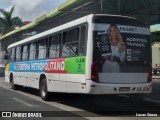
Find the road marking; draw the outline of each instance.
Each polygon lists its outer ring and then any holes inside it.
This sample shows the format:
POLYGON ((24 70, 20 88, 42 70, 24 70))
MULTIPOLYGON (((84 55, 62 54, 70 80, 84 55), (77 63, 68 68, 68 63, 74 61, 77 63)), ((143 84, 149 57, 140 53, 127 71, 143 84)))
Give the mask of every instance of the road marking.
POLYGON ((9 90, 13 92, 18 93, 24 96, 26 96, 30 98, 38 101, 52 106, 55 107, 56 107, 63 110, 68 111, 85 111, 83 110, 78 108, 72 107, 68 105, 60 104, 62 103, 54 102, 55 101, 52 102, 48 101, 50 102, 44 101, 38 96, 33 94, 26 93, 22 91, 16 91, 11 89, 10 86, 9 86, 5 84, 5 85, 2 86, 1 84, 0 87, 4 88, 5 89, 9 90))
POLYGON ((151 99, 152 98, 144 98, 145 101, 153 102, 160 103, 160 101, 151 99))
POLYGON ((118 96, 129 98, 129 96, 125 95, 120 95, 118 96))
MULTIPOLYGON (((62 110, 70 112, 78 115, 80 116, 82 115, 78 113, 81 111, 83 112, 87 112, 87 113, 92 115, 90 116, 97 116, 97 114, 87 111, 85 111, 85 110, 74 107, 67 105, 62 104, 57 102, 51 101, 53 102, 48 101, 47 103, 47 101, 43 101, 40 97, 35 95, 26 93, 21 91, 16 91, 9 88, 11 87, 6 86, 2 86, 0 85, 2 88, 9 90, 13 92, 18 93, 22 95, 38 101, 45 104, 50 105, 54 107, 58 108, 62 110), (75 111, 80 111, 76 113, 75 111)), ((12 98, 20 102, 29 106, 34 106, 23 101, 16 98, 12 98)))
POLYGON ((30 104, 17 98, 11 98, 17 101, 30 107, 34 106, 30 104))

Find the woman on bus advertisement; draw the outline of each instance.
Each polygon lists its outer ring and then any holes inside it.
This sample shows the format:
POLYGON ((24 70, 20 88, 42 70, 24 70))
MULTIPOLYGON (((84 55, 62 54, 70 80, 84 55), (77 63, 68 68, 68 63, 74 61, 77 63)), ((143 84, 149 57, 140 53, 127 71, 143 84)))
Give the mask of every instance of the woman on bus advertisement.
POLYGON ((102 72, 120 72, 120 67, 119 63, 122 62, 124 62, 126 58, 126 49, 124 41, 123 43, 123 38, 121 34, 120 33, 119 29, 118 29, 117 25, 113 24, 111 24, 108 29, 107 33, 108 35, 108 39, 110 43, 111 53, 110 55, 105 56, 105 60, 106 59, 102 66, 102 72))
POLYGON ((137 69, 137 68, 141 68, 138 71, 145 72, 147 72, 148 68, 148 66, 147 66, 150 62, 150 52, 149 43, 150 45, 149 36, 149 29, 142 26, 129 25, 120 23, 115 23, 117 24, 111 23, 107 24, 105 23, 101 23, 99 24, 95 24, 94 38, 95 43, 94 44, 95 46, 93 60, 97 62, 99 73, 129 73, 127 72, 133 73, 137 72, 137 69), (148 54, 146 54, 146 51, 148 51, 148 54))

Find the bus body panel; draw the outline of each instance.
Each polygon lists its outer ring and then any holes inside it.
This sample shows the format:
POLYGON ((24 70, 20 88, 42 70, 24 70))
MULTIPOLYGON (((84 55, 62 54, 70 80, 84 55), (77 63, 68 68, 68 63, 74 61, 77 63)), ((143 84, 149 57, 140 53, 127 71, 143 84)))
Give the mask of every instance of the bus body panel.
POLYGON ((39 83, 40 73, 28 72, 27 75, 28 73, 27 85, 25 86, 30 87, 34 88, 39 89, 39 83))
MULTIPOLYGON (((79 83, 73 82, 75 83, 69 82, 67 82, 67 92, 70 93, 86 93, 86 85, 81 84, 83 83, 79 83)), ((85 80, 85 79, 84 78, 84 80, 85 80)))
POLYGON ((15 84, 20 84, 18 85, 26 86, 27 80, 26 78, 28 73, 25 73, 24 71, 23 76, 21 72, 14 72, 13 77, 15 81, 15 84))
POLYGON ((82 84, 85 83, 85 75, 67 74, 68 75, 61 74, 60 77, 61 75, 61 79, 57 80, 52 79, 48 79, 48 78, 47 76, 48 84, 48 91, 53 92, 59 92, 74 93, 86 93, 86 86, 82 84))
POLYGON ((49 80, 48 82, 47 80, 48 86, 48 91, 51 92, 67 92, 67 82, 65 81, 59 81, 53 80, 49 80))
POLYGON ((127 84, 142 83, 146 83, 148 78, 148 73, 99 73, 99 79, 101 80, 100 82, 104 83, 108 82, 106 83, 120 84, 129 83, 127 84))
POLYGON ((86 71, 85 76, 86 74, 86 80, 91 79, 91 66, 93 62, 93 31, 92 33, 93 27, 94 27, 92 23, 93 15, 89 15, 87 18, 88 26, 88 32, 87 45, 86 60, 86 71))

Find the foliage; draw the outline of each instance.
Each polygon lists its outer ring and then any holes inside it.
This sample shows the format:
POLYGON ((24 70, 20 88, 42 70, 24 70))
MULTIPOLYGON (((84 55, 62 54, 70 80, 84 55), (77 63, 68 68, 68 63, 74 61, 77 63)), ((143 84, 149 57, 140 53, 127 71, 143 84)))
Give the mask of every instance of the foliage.
POLYGON ((22 20, 18 17, 13 17, 14 7, 15 9, 14 5, 10 10, 11 11, 5 11, 7 10, 0 9, 0 13, 3 15, 0 17, 0 32, 3 34, 5 34, 15 29, 15 27, 19 27, 23 25, 23 24, 22 20))
POLYGON ((157 32, 152 32, 151 36, 152 42, 152 43, 156 42, 160 42, 160 32, 159 31, 157 32))

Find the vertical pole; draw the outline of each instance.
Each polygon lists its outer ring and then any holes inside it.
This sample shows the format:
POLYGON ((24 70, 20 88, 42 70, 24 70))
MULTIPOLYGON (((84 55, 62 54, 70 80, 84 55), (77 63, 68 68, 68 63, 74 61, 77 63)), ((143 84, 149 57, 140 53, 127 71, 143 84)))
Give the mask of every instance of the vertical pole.
POLYGON ((120 14, 121 11, 121 9, 120 6, 121 8, 120 4, 120 0, 118 0, 118 11, 120 14))
POLYGON ((85 1, 85 0, 83 0, 83 9, 84 11, 85 1))
POLYGON ((135 9, 134 7, 135 11, 134 9, 135 13, 134 17, 138 18, 137 17, 137 0, 134 0, 135 3, 134 4, 135 9))
MULTIPOLYGON (((160 42, 159 42, 159 46, 158 47, 159 47, 159 64, 158 65, 160 67, 160 42)), ((159 75, 160 75, 160 70, 159 70, 159 75)), ((160 69, 160 68, 159 68, 160 69)))
POLYGON ((101 12, 103 12, 103 0, 101 0, 101 12))

